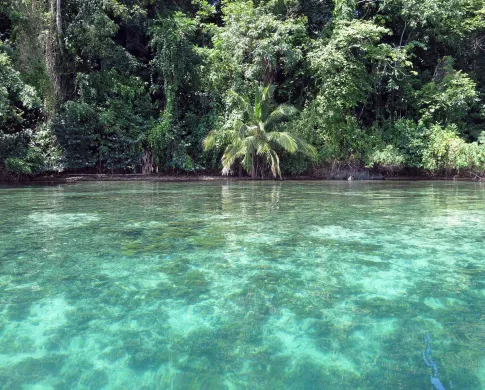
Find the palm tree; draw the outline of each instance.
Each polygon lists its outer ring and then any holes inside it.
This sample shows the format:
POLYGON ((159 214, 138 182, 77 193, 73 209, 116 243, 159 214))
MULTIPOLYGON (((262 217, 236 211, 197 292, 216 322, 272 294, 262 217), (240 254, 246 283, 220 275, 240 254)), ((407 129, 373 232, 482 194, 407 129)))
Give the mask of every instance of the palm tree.
POLYGON ((257 178, 258 158, 261 157, 269 163, 273 176, 282 179, 278 155, 275 149, 281 149, 291 154, 301 152, 309 156, 315 156, 315 148, 291 133, 272 131, 277 124, 287 119, 298 111, 293 106, 281 105, 272 111, 270 110, 271 86, 262 87, 256 84, 255 91, 254 104, 252 105, 249 100, 233 91, 230 91, 242 111, 242 118, 235 121, 233 126, 224 128, 210 132, 204 141, 204 151, 220 147, 226 146, 222 159, 223 169, 223 175, 229 174, 231 168, 236 161, 240 160, 243 167, 247 172, 251 171, 251 178, 257 178))

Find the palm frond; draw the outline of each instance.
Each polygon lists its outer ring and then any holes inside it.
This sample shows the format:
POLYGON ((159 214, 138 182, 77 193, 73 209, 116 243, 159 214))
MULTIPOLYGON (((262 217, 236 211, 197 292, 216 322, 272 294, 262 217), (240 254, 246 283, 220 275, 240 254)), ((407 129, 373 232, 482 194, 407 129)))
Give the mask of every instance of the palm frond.
POLYGON ((273 85, 269 84, 267 86, 262 89, 262 101, 264 101, 268 100, 268 96, 270 96, 271 88, 272 90, 272 86, 273 85))
POLYGON ((271 147, 268 142, 264 141, 265 140, 260 140, 259 144, 258 142, 258 147, 256 151, 256 154, 259 155, 266 155, 271 149, 271 147))
POLYGON ((254 118, 254 113, 253 108, 249 100, 245 97, 239 94, 233 90, 229 90, 229 95, 231 95, 236 101, 240 109, 242 109, 250 118, 254 118))
POLYGON ((279 157, 275 151, 268 146, 266 147, 261 149, 261 154, 263 154, 265 158, 269 163, 270 164, 270 168, 274 178, 280 177, 281 179, 281 174, 279 162, 279 157))
POLYGON ((246 148, 249 153, 255 153, 257 150, 259 146, 260 141, 256 136, 252 135, 245 138, 242 141, 243 146, 246 148))
POLYGON ((256 131, 258 130, 258 126, 256 125, 251 125, 253 126, 249 126, 248 125, 246 134, 251 134, 249 135, 254 136, 258 133, 256 131))
POLYGON ((263 98, 262 96, 262 92, 261 88, 258 83, 254 83, 255 87, 254 106, 254 120, 260 121, 261 117, 261 107, 263 98))
POLYGON ((270 132, 267 137, 269 142, 273 143, 279 146, 289 153, 294 153, 298 151, 298 144, 294 138, 293 135, 287 132, 270 132))
POLYGON ((270 113, 265 122, 265 127, 269 129, 278 123, 287 120, 297 113, 298 111, 296 108, 290 105, 280 105, 274 110, 270 113))
POLYGON ((238 119, 238 120, 235 121, 234 126, 234 130, 238 137, 242 139, 243 138, 245 137, 248 129, 248 126, 242 121, 238 119))
POLYGON ((260 121, 261 121, 265 122, 268 117, 270 110, 270 103, 271 97, 273 94, 273 89, 271 84, 270 84, 263 88, 262 93, 261 109, 260 110, 261 114, 260 115, 260 121))
POLYGON ((296 136, 292 136, 296 142, 298 146, 298 151, 306 155, 311 158, 315 158, 317 154, 317 152, 316 148, 302 139, 296 136))
POLYGON ((242 142, 238 141, 235 142, 227 146, 222 157, 223 170, 225 171, 229 171, 232 165, 233 165, 237 158, 241 156, 242 150, 242 146, 243 148, 242 142))
POLYGON ((243 147, 241 151, 241 155, 243 156, 241 163, 243 167, 247 172, 251 171, 253 162, 254 155, 254 151, 253 151, 248 147, 247 143, 243 143, 243 147))
POLYGON ((227 129, 221 129, 219 130, 212 130, 206 137, 203 141, 203 147, 204 151, 208 151, 208 150, 221 148, 223 146, 227 143, 227 139, 231 137, 228 133, 227 129))

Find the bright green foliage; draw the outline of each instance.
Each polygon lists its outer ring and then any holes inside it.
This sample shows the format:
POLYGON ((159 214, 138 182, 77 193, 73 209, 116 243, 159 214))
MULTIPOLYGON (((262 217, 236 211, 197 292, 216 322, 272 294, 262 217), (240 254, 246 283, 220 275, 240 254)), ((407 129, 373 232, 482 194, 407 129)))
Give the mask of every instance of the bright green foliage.
POLYGON ((35 88, 37 96, 42 99, 42 103, 45 111, 53 109, 54 101, 52 84, 48 74, 45 58, 46 42, 46 16, 44 12, 45 2, 35 1, 27 1, 11 0, 10 15, 12 19, 11 40, 15 42, 15 48, 11 51, 14 67, 21 75, 22 80, 27 84, 35 88))
POLYGON ((478 171, 485 171, 485 145, 476 143, 467 143, 457 135, 457 131, 456 126, 452 126, 443 128, 438 125, 433 125, 431 129, 428 148, 423 152, 423 167, 431 171, 437 171, 441 169, 455 170, 466 169, 470 169, 478 171))
POLYGON ((398 168, 402 167, 405 160, 405 158, 400 152, 394 145, 387 145, 386 147, 380 150, 376 150, 371 157, 372 164, 377 164, 381 166, 390 167, 394 167, 398 168))
POLYGON ((356 13, 356 4, 355 0, 334 0, 334 10, 333 12, 335 21, 340 22, 338 21, 345 20, 349 20, 354 18, 356 13))
POLYGON ((485 170, 485 144, 476 142, 468 143, 459 137, 456 125, 445 127, 435 124, 428 128, 424 127, 423 124, 416 124, 410 121, 401 120, 395 123, 395 137, 392 143, 381 149, 376 149, 370 158, 369 166, 376 164, 384 168, 403 167, 421 168, 434 174, 443 170, 452 171, 459 171, 465 169, 480 172, 485 170))
POLYGON ((478 137, 485 131, 485 0, 397 0, 375 1, 332 0, 183 0, 171 2, 144 0, 64 0, 32 1, 0 1, 0 169, 4 169, 7 158, 11 169, 21 159, 32 173, 70 169, 89 172, 215 171, 223 154, 225 171, 239 169, 241 163, 256 175, 312 173, 312 168, 349 165, 361 169, 405 169, 436 174, 483 173, 483 144, 478 137), (242 105, 241 96, 254 96, 254 84, 274 86, 274 106, 297 108, 300 114, 263 131, 258 118, 242 105), (288 137, 297 140, 297 135, 316 147, 316 160, 295 151, 288 137), (203 140, 216 137, 214 148, 204 151, 203 140), (221 147, 238 144, 229 155, 221 147), (251 137, 257 137, 258 146, 251 144, 251 137))
POLYGON ((22 80, 19 72, 14 69, 10 58, 7 53, 2 51, 4 44, 0 40, 0 128, 6 132, 12 132, 16 129, 20 128, 25 120, 24 116, 26 112, 39 104, 39 100, 33 87, 25 84, 22 80))
POLYGON ((391 143, 405 159, 403 165, 412 168, 424 168, 423 163, 423 152, 428 148, 429 133, 429 129, 425 127, 422 123, 416 123, 411 120, 400 119, 393 123, 388 131, 388 137, 387 141, 391 143))
POLYGON ((387 47, 376 45, 383 35, 389 32, 385 28, 369 23, 355 20, 351 22, 343 22, 336 25, 334 35, 328 42, 324 39, 316 40, 314 49, 309 54, 310 65, 321 92, 317 98, 318 103, 326 114, 330 116, 346 114, 359 103, 364 101, 372 89, 372 80, 366 69, 366 61, 370 62, 385 59, 387 47))
POLYGON ((22 159, 18 158, 14 158, 10 157, 5 160, 5 166, 7 170, 8 171, 12 173, 23 174, 28 174, 32 172, 30 164, 26 161, 22 159))
POLYGON ((456 46, 461 44, 463 39, 469 32, 484 27, 483 10, 484 4, 482 0, 449 0, 445 1, 427 0, 391 0, 382 3, 381 10, 390 16, 398 16, 403 19, 408 33, 414 39, 419 39, 426 43, 434 39, 447 45, 456 46))
POLYGON ((199 61, 193 40, 197 30, 197 25, 196 21, 187 17, 181 12, 176 12, 170 16, 157 21, 151 30, 152 39, 151 44, 157 52, 152 62, 155 68, 160 74, 163 84, 163 90, 165 97, 165 106, 162 111, 158 123, 151 128, 148 138, 149 144, 156 157, 158 164, 164 167, 180 168, 190 171, 195 169, 194 163, 187 153, 186 144, 182 139, 185 134, 185 130, 182 122, 184 113, 181 108, 185 103, 182 96, 182 91, 195 88, 197 81, 197 70, 196 66, 199 61))
POLYGON ((152 37, 151 44, 156 50, 157 54, 153 62, 167 84, 167 88, 172 85, 175 88, 179 88, 193 76, 194 62, 197 60, 192 41, 196 32, 197 27, 197 23, 193 20, 187 17, 181 12, 176 12, 169 17, 158 20, 151 30, 152 37))
POLYGON ((61 112, 57 117, 53 126, 53 130, 63 148, 66 162, 66 168, 87 168, 95 166, 101 160, 99 157, 102 151, 98 134, 99 124, 99 120, 96 110, 88 104, 71 101, 65 104, 61 112))
POLYGON ((469 76, 453 69, 453 61, 451 57, 446 57, 438 64, 432 81, 425 85, 418 94, 420 98, 420 103, 423 122, 428 123, 438 122, 443 124, 460 123, 464 120, 472 105, 478 101, 475 82, 469 78, 469 76))
POLYGON ((73 83, 72 99, 63 104, 53 123, 53 130, 64 153, 63 165, 69 169, 89 169, 130 172, 140 168, 143 150, 147 142, 147 132, 151 125, 153 114, 148 82, 142 78, 144 66, 124 48, 113 40, 121 28, 127 28, 124 22, 116 23, 116 19, 123 21, 132 18, 140 17, 135 8, 130 10, 118 2, 82 1, 73 1, 70 5, 74 14, 65 31, 66 41, 65 54, 77 70, 73 83))
POLYGON ((78 168, 95 167, 100 170, 106 169, 125 169, 134 170, 140 163, 140 158, 149 123, 149 117, 151 110, 151 106, 144 83, 136 77, 127 77, 116 71, 112 70, 96 73, 79 75, 78 86, 80 97, 80 102, 71 101, 65 104, 62 111, 54 124, 54 131, 66 154, 65 164, 67 168, 78 168))
POLYGON ((27 158, 32 123, 29 120, 28 116, 34 114, 40 102, 37 94, 34 88, 24 83, 19 72, 15 70, 9 56, 5 50, 9 49, 0 40, 0 164, 4 164, 9 171, 20 173, 30 173, 30 166, 22 159, 27 158))
MULTIPOLYGON (((214 35, 212 39, 213 47, 206 53, 210 67, 209 80, 213 88, 224 92, 233 89, 246 93, 251 90, 253 81, 257 81, 267 84, 274 83, 280 74, 284 75, 289 78, 289 82, 300 73, 304 57, 304 46, 307 39, 305 18, 292 16, 283 19, 277 15, 273 14, 263 7, 257 7, 250 1, 224 2, 222 14, 223 25, 213 29, 214 35)), ((277 91, 281 93, 290 86, 283 85, 277 91)), ((288 94, 297 92, 292 90, 288 94)))
POLYGON ((389 31, 384 28, 376 26, 371 23, 354 20, 350 22, 345 21, 337 24, 332 38, 328 40, 323 38, 316 41, 314 48, 309 54, 310 65, 317 82, 318 92, 315 98, 306 109, 303 118, 302 130, 315 145, 321 146, 320 156, 324 159, 363 159, 366 147, 371 142, 370 135, 361 130, 355 112, 358 105, 365 103, 372 92, 374 83, 377 76, 369 73, 367 67, 374 62, 391 60, 389 56, 390 48, 386 45, 377 45, 378 41, 389 31))
POLYGON ((28 151, 27 160, 31 163, 33 172, 61 172, 65 167, 63 164, 64 157, 63 152, 59 144, 57 139, 54 135, 50 123, 39 124, 36 130, 31 136, 28 151))
POLYGON ((148 146, 155 159, 157 167, 164 170, 171 169, 187 171, 195 171, 203 169, 202 164, 206 162, 202 149, 202 140, 215 125, 219 112, 214 109, 215 104, 204 83, 204 76, 207 70, 203 63, 202 49, 199 45, 209 38, 200 20, 209 18, 214 8, 202 0, 194 1, 198 8, 195 18, 191 18, 181 12, 174 12, 156 21, 150 30, 151 38, 150 46, 155 50, 155 56, 151 63, 156 76, 152 89, 158 94, 163 93, 162 105, 159 118, 148 133, 148 146))
POLYGON ((272 131, 278 123, 288 118, 296 112, 293 106, 281 105, 271 111, 270 102, 272 91, 270 86, 262 87, 256 85, 254 96, 254 103, 250 103, 249 99, 234 92, 231 92, 242 112, 240 116, 234 118, 229 125, 219 131, 212 131, 203 142, 206 150, 219 147, 226 147, 222 157, 223 173, 227 175, 236 162, 240 161, 243 168, 248 172, 250 171, 253 178, 257 177, 261 160, 268 164, 274 177, 282 177, 280 167, 280 160, 277 150, 283 150, 291 154, 300 152, 311 156, 315 154, 315 149, 297 136, 288 132, 272 131))

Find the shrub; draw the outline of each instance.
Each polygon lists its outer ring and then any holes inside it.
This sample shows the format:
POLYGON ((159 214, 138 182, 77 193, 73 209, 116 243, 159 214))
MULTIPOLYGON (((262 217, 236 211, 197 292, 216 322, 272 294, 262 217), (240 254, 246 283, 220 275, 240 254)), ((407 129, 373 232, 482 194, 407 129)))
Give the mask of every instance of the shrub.
POLYGON ((32 172, 31 168, 31 164, 24 160, 20 158, 14 158, 10 157, 12 158, 7 158, 5 161, 5 166, 8 172, 15 173, 19 175, 22 174, 29 174, 32 172))
POLYGON ((444 169, 460 170, 461 169, 468 169, 472 171, 483 171, 485 168, 485 145, 476 142, 468 143, 458 136, 456 126, 452 125, 444 128, 439 125, 433 125, 430 130, 430 134, 428 146, 423 153, 423 167, 432 172, 444 169))

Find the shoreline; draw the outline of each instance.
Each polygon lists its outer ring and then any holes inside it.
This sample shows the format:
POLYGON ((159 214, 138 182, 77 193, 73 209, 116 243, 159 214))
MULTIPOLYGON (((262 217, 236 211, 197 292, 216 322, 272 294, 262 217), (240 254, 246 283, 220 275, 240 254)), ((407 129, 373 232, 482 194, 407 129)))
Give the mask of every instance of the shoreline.
POLYGON ((156 182, 197 182, 202 181, 206 182, 215 181, 260 181, 269 182, 292 181, 396 181, 453 181, 484 182, 483 178, 464 177, 428 176, 372 176, 365 178, 353 178, 352 180, 341 178, 331 178, 307 175, 295 176, 289 176, 281 180, 269 178, 263 178, 253 179, 249 177, 220 176, 212 175, 174 175, 152 174, 62 174, 58 175, 44 175, 30 178, 22 177, 18 180, 10 180, 0 177, 0 184, 17 184, 21 185, 30 184, 53 184, 110 181, 133 181, 156 182))

